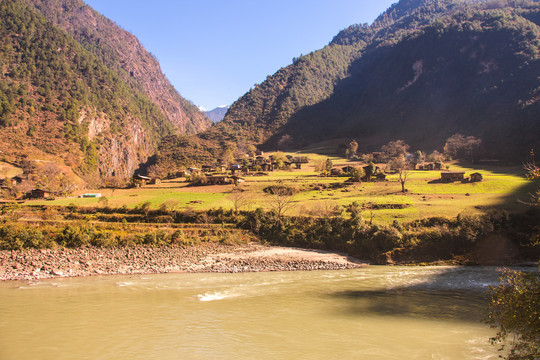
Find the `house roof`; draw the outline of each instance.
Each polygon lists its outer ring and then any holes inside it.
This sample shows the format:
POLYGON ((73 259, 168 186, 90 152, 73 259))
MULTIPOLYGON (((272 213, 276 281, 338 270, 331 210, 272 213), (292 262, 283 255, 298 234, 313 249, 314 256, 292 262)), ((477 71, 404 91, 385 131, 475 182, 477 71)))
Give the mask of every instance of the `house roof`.
POLYGON ((135 178, 143 180, 151 180, 151 178, 147 176, 139 175, 135 175, 135 178))

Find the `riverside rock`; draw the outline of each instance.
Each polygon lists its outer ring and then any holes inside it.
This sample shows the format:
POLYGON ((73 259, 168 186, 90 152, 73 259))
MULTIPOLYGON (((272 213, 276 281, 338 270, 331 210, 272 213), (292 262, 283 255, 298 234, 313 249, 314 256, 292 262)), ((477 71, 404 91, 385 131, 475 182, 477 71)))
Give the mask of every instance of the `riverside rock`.
POLYGON ((120 275, 180 272, 210 272, 225 273, 275 271, 285 271, 338 270, 359 268, 365 264, 340 254, 309 250, 265 246, 255 243, 244 245, 225 245, 214 243, 204 243, 193 247, 150 247, 144 246, 109 248, 90 247, 73 249, 67 248, 50 249, 45 251, 32 249, 26 250, 0 251, 0 280, 29 280, 59 277, 107 275, 120 275))

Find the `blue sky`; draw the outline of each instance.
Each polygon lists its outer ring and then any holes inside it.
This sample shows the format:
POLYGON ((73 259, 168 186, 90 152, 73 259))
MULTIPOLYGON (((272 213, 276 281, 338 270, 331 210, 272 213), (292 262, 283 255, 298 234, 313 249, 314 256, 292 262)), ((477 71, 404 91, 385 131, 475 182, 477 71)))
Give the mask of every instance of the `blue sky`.
POLYGON ((257 83, 263 82, 267 76, 292 63, 292 58, 322 48, 341 30, 355 23, 370 23, 397 0, 202 0, 82 0, 98 11, 138 37, 145 48, 157 57, 165 74, 182 96, 209 110, 222 105, 230 105, 257 83))

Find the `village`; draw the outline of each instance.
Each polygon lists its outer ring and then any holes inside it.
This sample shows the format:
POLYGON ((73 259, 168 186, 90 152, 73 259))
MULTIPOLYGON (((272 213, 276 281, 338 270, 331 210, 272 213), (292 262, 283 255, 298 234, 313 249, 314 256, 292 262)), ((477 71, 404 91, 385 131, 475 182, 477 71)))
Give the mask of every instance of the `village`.
MULTIPOLYGON (((276 171, 300 171, 312 168, 320 177, 345 177, 351 182, 383 182, 388 181, 387 177, 397 172, 384 163, 366 162, 347 160, 345 166, 340 166, 338 161, 335 167, 331 161, 318 166, 313 164, 308 156, 299 156, 279 154, 271 154, 266 156, 260 150, 255 156, 239 158, 229 165, 221 164, 205 164, 199 167, 190 167, 176 172, 169 178, 182 178, 192 186, 242 184, 246 177, 258 177, 267 176, 276 171)), ((482 174, 478 172, 473 172, 466 178, 466 171, 451 171, 441 162, 426 162, 416 163, 410 158, 406 163, 404 171, 440 171, 440 178, 430 180, 430 184, 458 182, 479 182, 483 180, 482 174)), ((40 188, 33 188, 25 192, 18 192, 17 199, 24 200, 54 199, 73 195, 68 191, 56 191, 52 189, 40 188)), ((7 193, 29 180, 29 174, 24 173, 12 177, 0 178, 0 189, 7 193)), ((138 188, 159 184, 166 179, 137 174, 126 183, 127 187, 138 188)), ((78 197, 87 198, 100 198, 102 193, 96 192, 78 194, 78 197)), ((373 153, 369 156, 376 161, 384 160, 381 153, 373 153)))

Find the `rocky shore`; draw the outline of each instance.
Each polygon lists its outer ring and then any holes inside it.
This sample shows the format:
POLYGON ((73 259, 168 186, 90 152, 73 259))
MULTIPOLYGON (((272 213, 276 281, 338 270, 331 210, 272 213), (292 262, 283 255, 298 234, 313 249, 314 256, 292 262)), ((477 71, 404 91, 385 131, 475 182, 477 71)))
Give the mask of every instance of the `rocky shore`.
POLYGON ((224 273, 270 271, 319 270, 338 270, 359 268, 365 264, 340 254, 319 251, 265 246, 258 244, 251 244, 239 246, 224 245, 213 243, 205 243, 191 247, 147 247, 143 246, 120 248, 102 248, 92 247, 72 249, 64 248, 42 250, 0 251, 0 280, 29 280, 62 277, 106 275, 120 275, 183 272, 219 272, 224 273))

